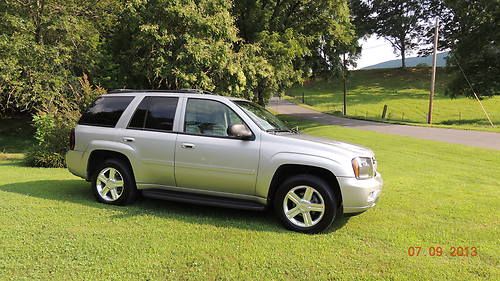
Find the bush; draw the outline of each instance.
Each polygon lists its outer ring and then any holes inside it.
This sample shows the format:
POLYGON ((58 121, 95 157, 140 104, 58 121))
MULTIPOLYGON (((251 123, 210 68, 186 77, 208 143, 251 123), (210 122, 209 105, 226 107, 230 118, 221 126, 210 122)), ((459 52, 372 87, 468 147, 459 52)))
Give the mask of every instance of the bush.
POLYGON ((99 87, 95 87, 91 85, 86 76, 80 78, 80 84, 78 90, 73 89, 73 93, 70 100, 61 96, 57 101, 45 104, 43 108, 33 117, 33 124, 35 128, 35 144, 28 152, 26 156, 26 162, 28 166, 43 167, 65 167, 65 161, 64 157, 69 145, 69 135, 72 128, 74 128, 83 111, 96 97, 105 93, 105 90, 99 87))
POLYGON ((72 111, 74 112, 65 112, 65 114, 50 113, 41 112, 33 117, 33 122, 36 129, 35 136, 35 145, 28 151, 26 159, 27 164, 31 166, 42 167, 65 167, 64 155, 67 150, 70 130, 73 128, 79 115, 79 112, 72 111))
POLYGON ((421 62, 423 63, 418 63, 416 66, 416 68, 426 68, 430 67, 427 63, 421 62))

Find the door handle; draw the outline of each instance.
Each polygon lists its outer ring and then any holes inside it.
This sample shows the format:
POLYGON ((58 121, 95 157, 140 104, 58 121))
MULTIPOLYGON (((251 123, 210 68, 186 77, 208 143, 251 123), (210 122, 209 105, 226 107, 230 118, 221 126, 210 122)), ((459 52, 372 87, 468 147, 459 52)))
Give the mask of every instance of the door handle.
POLYGON ((182 142, 181 147, 187 149, 191 149, 195 148, 195 145, 190 143, 183 143, 182 142))
POLYGON ((126 142, 133 142, 136 140, 134 138, 130 137, 123 137, 123 141, 126 142))

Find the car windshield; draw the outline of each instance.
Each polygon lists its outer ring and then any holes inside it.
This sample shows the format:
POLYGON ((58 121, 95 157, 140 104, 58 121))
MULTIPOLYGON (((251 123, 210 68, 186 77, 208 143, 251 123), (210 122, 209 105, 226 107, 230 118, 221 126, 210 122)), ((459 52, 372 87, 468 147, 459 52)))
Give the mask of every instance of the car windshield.
POLYGON ((236 104, 245 111, 248 115, 259 127, 267 132, 292 132, 285 124, 285 123, 278 118, 263 107, 254 103, 246 101, 235 101, 236 104))

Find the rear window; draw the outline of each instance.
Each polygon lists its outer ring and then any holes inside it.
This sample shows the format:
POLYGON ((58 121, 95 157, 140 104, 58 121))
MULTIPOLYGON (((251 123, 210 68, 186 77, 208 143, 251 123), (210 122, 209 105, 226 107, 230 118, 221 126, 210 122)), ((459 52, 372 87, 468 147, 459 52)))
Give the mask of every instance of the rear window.
POLYGON ((128 128, 135 129, 142 129, 164 131, 173 131, 173 124, 178 102, 178 98, 174 97, 145 97, 136 110, 129 124, 128 128))
POLYGON ((114 127, 123 113, 134 97, 101 97, 96 100, 88 110, 83 114, 78 123, 82 125, 87 125, 109 127, 114 127))

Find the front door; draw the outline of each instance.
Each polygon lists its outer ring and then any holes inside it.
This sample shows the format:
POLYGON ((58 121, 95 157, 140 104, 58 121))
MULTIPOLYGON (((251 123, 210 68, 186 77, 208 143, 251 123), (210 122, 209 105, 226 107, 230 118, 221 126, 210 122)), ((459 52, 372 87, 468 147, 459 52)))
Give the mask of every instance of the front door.
POLYGON ((213 100, 189 98, 187 102, 184 123, 184 132, 178 135, 175 150, 175 174, 177 186, 187 188, 250 195, 255 195, 255 185, 259 159, 259 152, 260 142, 256 140, 241 140, 228 136, 227 129, 232 124, 244 124, 240 117, 226 105, 220 102, 213 100))

